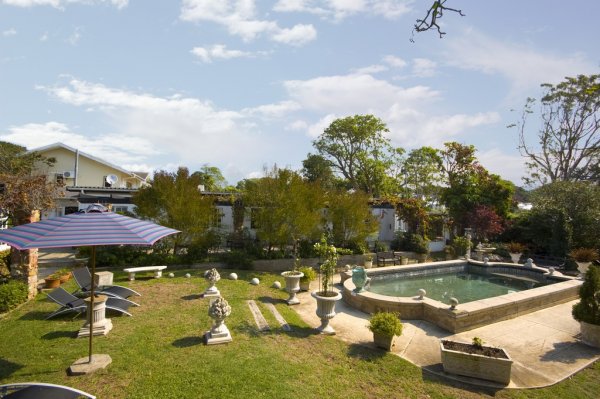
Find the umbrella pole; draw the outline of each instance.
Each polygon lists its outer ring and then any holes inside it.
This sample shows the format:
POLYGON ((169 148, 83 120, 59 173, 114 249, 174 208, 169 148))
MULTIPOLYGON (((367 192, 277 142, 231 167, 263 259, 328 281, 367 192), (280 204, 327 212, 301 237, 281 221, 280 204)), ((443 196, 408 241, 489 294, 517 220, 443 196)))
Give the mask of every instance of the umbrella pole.
POLYGON ((92 350, 93 328, 93 311, 95 292, 95 279, 96 247, 92 245, 91 250, 91 258, 90 260, 92 268, 91 273, 91 286, 90 307, 88 313, 88 319, 90 331, 89 338, 89 356, 88 363, 92 363, 92 350))

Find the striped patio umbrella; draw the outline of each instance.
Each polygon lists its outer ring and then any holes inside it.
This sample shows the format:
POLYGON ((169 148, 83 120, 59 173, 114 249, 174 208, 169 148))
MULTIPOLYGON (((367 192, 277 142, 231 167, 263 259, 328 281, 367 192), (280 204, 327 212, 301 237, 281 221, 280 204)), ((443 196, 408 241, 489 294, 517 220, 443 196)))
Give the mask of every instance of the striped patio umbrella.
MULTIPOLYGON (((0 242, 4 242, 20 250, 39 248, 54 248, 88 246, 92 248, 90 261, 92 277, 95 272, 95 260, 96 246, 105 245, 153 245, 157 240, 180 231, 152 223, 110 212, 103 205, 95 204, 90 206, 84 211, 27 224, 0 231, 0 242)), ((89 345, 89 363, 92 362, 92 334, 90 330, 89 345)), ((91 306, 93 307, 94 295, 94 283, 91 287, 91 306)), ((89 322, 92 327, 92 312, 89 312, 89 322)))

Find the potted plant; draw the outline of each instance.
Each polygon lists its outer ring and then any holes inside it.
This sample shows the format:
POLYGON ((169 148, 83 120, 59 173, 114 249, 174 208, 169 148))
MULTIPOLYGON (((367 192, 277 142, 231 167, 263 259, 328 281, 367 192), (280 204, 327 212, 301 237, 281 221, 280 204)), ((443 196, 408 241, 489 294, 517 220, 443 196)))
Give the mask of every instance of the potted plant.
POLYGON ((429 240, 421 234, 412 234, 410 237, 410 246, 412 251, 416 253, 418 258, 419 262, 425 262, 429 253, 429 240))
POLYGON ((446 245, 444 248, 445 259, 447 260, 451 260, 455 259, 456 255, 454 247, 450 245, 446 245))
POLYGON ((45 288, 50 289, 56 288, 60 286, 61 282, 60 277, 60 275, 55 272, 49 275, 44 278, 45 284, 45 288))
POLYGON ((585 273, 584 281, 579 291, 580 301, 572 307, 572 314, 575 319, 580 322, 582 341, 587 344, 594 347, 600 348, 600 295, 597 294, 600 292, 600 267, 596 266, 590 266, 585 273))
POLYGON ((285 291, 289 293, 289 298, 285 301, 290 305, 299 304, 300 302, 296 294, 300 289, 300 280, 304 275, 301 271, 297 270, 300 263, 300 259, 296 258, 294 262, 294 266, 292 270, 281 273, 281 275, 285 280, 285 291))
POLYGON ((69 269, 63 268, 54 273, 54 274, 58 276, 61 284, 67 282, 71 277, 71 272, 69 269))
POLYGON ((505 245, 505 246, 509 253, 511 257, 512 262, 516 264, 518 264, 521 256, 523 252, 524 252, 526 248, 523 244, 516 242, 510 242, 505 245))
POLYGON ((599 254, 597 250, 592 248, 575 248, 568 253, 577 263, 579 272, 583 274, 587 271, 590 264, 595 260, 599 258, 599 254))
POLYGON ((512 360, 506 351, 500 348, 496 348, 483 345, 483 341, 479 337, 474 337, 471 344, 447 340, 441 340, 440 345, 443 368, 445 372, 499 382, 503 384, 509 384, 511 376, 512 360))
POLYGON ((395 337, 402 335, 403 326, 398 315, 396 313, 388 312, 377 312, 372 316, 368 325, 369 330, 373 333, 374 341, 375 345, 388 351, 391 351, 393 346, 395 346, 395 337))
POLYGON ((369 269, 373 267, 373 255, 371 254, 366 254, 364 257, 364 265, 365 269, 369 269))
POLYGON ((303 275, 300 279, 300 290, 303 291, 309 291, 310 289, 310 283, 315 280, 316 280, 317 276, 316 272, 312 267, 308 266, 303 266, 299 268, 299 271, 303 273, 303 275))
POLYGON ((335 316, 335 303, 342 297, 340 293, 333 291, 332 287, 333 283, 332 280, 336 269, 338 256, 335 246, 328 244, 324 235, 323 235, 320 242, 316 243, 314 247, 322 262, 320 266, 320 291, 313 292, 311 295, 317 300, 317 307, 316 314, 321 320, 321 324, 317 329, 321 334, 335 335, 335 330, 329 325, 329 321, 335 316))

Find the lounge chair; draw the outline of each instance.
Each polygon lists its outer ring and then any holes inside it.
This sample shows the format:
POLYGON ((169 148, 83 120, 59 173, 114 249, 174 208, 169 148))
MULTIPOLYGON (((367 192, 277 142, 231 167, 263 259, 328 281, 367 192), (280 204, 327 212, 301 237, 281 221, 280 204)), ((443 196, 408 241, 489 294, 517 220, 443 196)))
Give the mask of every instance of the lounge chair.
POLYGON ((81 398, 92 399, 96 399, 96 396, 77 389, 60 385, 34 382, 28 382, 24 383, 15 383, 3 385, 0 385, 0 398, 5 399, 76 399, 81 398))
MULTIPOLYGON (((87 305, 84 299, 76 297, 60 287, 48 293, 47 292, 47 297, 61 306, 60 308, 49 315, 45 318, 48 319, 65 313, 74 312, 80 314, 86 312, 87 308, 87 305)), ((126 299, 113 297, 108 297, 106 303, 106 308, 131 316, 131 315, 128 311, 129 306, 139 306, 133 302, 126 299)))
MULTIPOLYGON (((126 299, 134 295, 141 296, 141 294, 129 288, 117 285, 111 285, 109 286, 100 286, 95 288, 95 292, 109 296, 126 299)), ((80 289, 74 293, 87 293, 91 290, 92 278, 90 271, 86 266, 82 268, 74 269, 72 272, 74 278, 80 289)))

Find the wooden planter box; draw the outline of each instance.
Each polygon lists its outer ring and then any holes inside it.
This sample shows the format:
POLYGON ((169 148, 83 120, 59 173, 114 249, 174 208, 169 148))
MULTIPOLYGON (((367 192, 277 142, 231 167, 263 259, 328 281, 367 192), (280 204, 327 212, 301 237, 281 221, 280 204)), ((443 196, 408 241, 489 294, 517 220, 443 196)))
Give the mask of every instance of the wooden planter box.
MULTIPOLYGON (((505 351, 501 350, 504 357, 492 357, 447 349, 444 344, 444 340, 440 342, 442 363, 445 372, 455 374, 483 379, 497 382, 508 385, 511 377, 511 369, 513 361, 505 351)), ((462 344, 466 346, 471 344, 462 344)))

